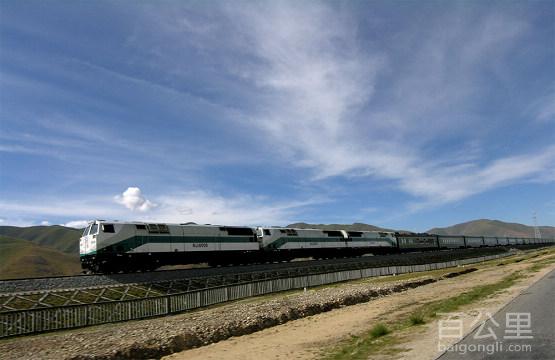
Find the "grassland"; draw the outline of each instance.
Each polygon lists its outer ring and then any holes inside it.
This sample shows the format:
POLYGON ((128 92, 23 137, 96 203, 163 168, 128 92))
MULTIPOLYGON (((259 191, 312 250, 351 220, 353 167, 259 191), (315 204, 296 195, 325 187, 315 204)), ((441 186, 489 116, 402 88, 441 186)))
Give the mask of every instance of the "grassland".
POLYGON ((10 238, 26 240, 38 245, 45 246, 70 254, 78 254, 79 242, 79 237, 81 236, 82 230, 56 225, 52 226, 35 226, 27 227, 5 226, 0 226, 0 236, 5 236, 10 238))
POLYGON ((53 248, 37 245, 30 241, 3 236, 0 236, 0 279, 28 277, 63 275, 72 275, 81 272, 78 256, 67 254, 53 248))

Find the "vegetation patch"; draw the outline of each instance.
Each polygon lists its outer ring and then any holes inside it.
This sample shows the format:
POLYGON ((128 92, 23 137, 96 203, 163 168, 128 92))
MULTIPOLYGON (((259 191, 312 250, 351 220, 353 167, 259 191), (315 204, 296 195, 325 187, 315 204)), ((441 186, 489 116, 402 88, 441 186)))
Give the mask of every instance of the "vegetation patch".
POLYGON ((477 271, 477 269, 475 268, 467 268, 467 269, 457 272, 455 272, 449 273, 443 276, 445 278, 452 278, 456 277, 473 272, 477 271))
POLYGON ((545 267, 551 264, 555 263, 555 257, 549 257, 539 261, 535 261, 534 263, 528 270, 532 272, 538 272, 545 267))
POLYGON ((426 322, 423 315, 419 313, 413 313, 409 318, 409 322, 411 326, 422 325, 420 324, 425 324, 426 322))
POLYGON ((390 331, 387 327, 387 326, 382 323, 378 323, 371 329, 370 334, 373 338, 377 338, 388 334, 390 331))

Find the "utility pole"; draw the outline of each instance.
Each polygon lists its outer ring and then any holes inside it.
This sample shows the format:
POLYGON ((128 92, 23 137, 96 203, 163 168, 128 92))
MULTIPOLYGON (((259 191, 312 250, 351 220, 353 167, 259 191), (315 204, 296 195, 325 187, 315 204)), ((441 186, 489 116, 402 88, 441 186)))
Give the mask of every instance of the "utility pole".
POLYGON ((537 218, 535 210, 533 214, 534 228, 534 238, 538 240, 541 239, 541 233, 539 228, 537 224, 537 218))

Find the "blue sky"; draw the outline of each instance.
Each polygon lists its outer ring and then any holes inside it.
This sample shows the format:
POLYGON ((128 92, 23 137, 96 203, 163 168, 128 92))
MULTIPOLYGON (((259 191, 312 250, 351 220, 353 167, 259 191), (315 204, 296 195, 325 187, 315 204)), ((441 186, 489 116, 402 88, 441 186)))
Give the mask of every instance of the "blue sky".
POLYGON ((555 8, 552 1, 518 2, 305 1, 301 2, 178 1, 146 2, 124 1, 1 1, 0 10, 0 223, 13 225, 52 224, 79 225, 92 218, 259 225, 280 225, 292 222, 339 223, 362 222, 399 229, 422 230, 480 218, 491 218, 531 224, 534 210, 541 224, 555 225, 555 8))

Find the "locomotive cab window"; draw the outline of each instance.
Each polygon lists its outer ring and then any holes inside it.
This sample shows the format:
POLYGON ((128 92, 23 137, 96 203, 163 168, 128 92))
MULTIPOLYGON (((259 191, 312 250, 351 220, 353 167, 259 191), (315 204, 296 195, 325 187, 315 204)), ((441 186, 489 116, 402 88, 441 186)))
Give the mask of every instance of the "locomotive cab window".
POLYGON ((93 235, 98 233, 98 224, 93 224, 89 233, 89 235, 93 235))
POLYGON ((102 231, 105 233, 115 233, 114 225, 112 224, 102 224, 102 231))
POLYGON ((232 227, 223 227, 225 228, 222 228, 226 230, 228 235, 233 236, 252 236, 254 231, 250 228, 232 227))
POLYGON ((137 224, 136 227, 137 230, 146 230, 146 225, 142 224, 137 224))

